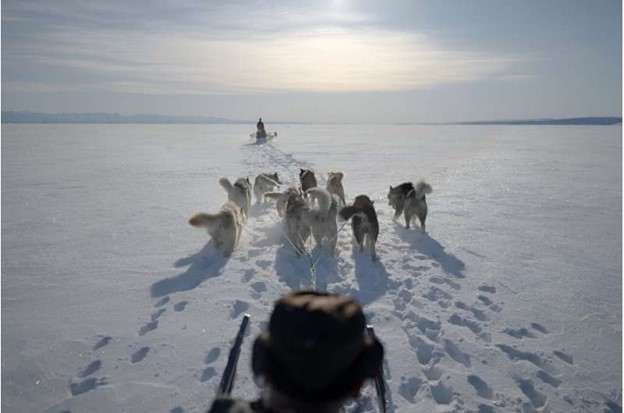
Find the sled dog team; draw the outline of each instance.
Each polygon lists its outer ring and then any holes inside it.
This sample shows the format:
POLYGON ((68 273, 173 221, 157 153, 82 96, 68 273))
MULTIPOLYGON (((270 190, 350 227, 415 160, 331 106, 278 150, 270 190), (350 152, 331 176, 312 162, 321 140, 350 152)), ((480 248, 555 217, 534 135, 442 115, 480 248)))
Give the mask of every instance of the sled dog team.
MULTIPOLYGON (((262 173, 255 178, 253 189, 249 178, 239 178, 232 184, 228 178, 220 178, 219 183, 227 192, 228 200, 217 213, 198 213, 189 220, 189 224, 196 227, 204 227, 213 239, 216 248, 221 250, 226 257, 231 255, 240 237, 243 225, 249 216, 253 193, 258 204, 270 200, 275 201, 278 215, 284 219, 288 240, 300 255, 305 252, 305 244, 311 235, 317 246, 322 246, 331 253, 335 252, 338 233, 337 216, 346 222, 350 219, 355 242, 361 252, 365 247, 370 250, 373 261, 377 259, 375 246, 379 233, 379 225, 373 201, 366 195, 357 195, 351 205, 346 204, 344 188, 342 182, 344 176, 343 172, 327 172, 326 188, 319 187, 313 171, 306 169, 300 169, 300 183, 298 187, 290 186, 280 192, 279 189, 283 184, 276 173, 262 173)), ((415 185, 409 181, 390 188, 387 196, 389 204, 395 211, 393 220, 398 219, 403 212, 406 228, 410 229, 410 223, 417 217, 424 232, 427 213, 426 195, 432 193, 432 187, 422 180, 415 185)))

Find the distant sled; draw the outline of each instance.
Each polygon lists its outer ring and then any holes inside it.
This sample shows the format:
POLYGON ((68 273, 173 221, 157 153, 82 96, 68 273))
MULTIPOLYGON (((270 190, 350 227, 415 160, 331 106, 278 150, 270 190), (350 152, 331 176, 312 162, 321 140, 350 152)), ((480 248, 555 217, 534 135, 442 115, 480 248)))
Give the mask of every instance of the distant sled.
POLYGON ((275 139, 277 136, 277 132, 271 132, 267 134, 266 132, 262 132, 258 131, 258 132, 250 134, 250 139, 260 143, 269 141, 275 139))

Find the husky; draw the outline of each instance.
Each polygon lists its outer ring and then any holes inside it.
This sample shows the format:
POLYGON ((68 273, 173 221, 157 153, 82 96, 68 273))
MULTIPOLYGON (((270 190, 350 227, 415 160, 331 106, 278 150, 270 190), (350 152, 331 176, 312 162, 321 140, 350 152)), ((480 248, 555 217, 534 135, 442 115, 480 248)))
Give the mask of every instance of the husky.
POLYGON ((414 185, 410 182, 406 182, 394 187, 390 186, 390 189, 387 197, 388 197, 389 202, 387 203, 395 209, 395 213, 392 219, 396 221, 403 211, 405 200, 407 195, 410 191, 414 190, 414 185))
POLYGON ((310 235, 310 226, 305 223, 303 217, 308 208, 308 203, 299 192, 291 192, 288 197, 286 202, 285 219, 287 230, 287 237, 299 256, 305 251, 305 244, 310 235))
POLYGON ((420 222, 421 229, 425 232, 425 221, 427 216, 428 208, 427 210, 426 194, 430 194, 432 191, 432 186, 422 180, 420 180, 413 189, 409 191, 406 197, 403 208, 406 227, 408 230, 410 227, 410 223, 413 217, 417 216, 420 222))
POLYGON ((327 172, 327 183, 326 187, 329 192, 333 194, 337 195, 342 203, 342 206, 346 206, 345 196, 343 187, 342 182, 344 175, 342 172, 327 172))
POLYGON ((229 201, 221 207, 220 211, 215 214, 205 213, 199 213, 195 215, 189 220, 189 224, 195 227, 204 227, 212 238, 217 249, 222 250, 225 257, 229 257, 232 253, 239 240, 241 232, 243 219, 241 207, 233 202, 229 201))
POLYGON ((308 189, 313 187, 317 187, 317 181, 313 172, 313 171, 309 170, 305 170, 300 168, 300 175, 299 173, 301 184, 301 190, 305 193, 308 189))
POLYGON ((249 212, 251 205, 251 184, 248 178, 238 178, 233 185, 227 178, 223 177, 219 181, 220 185, 225 189, 228 194, 228 201, 233 202, 242 208, 245 221, 249 216, 249 212))
POLYGON ((379 232, 379 225, 373 201, 366 195, 358 195, 352 205, 342 208, 339 213, 344 220, 352 219, 352 228, 356 242, 361 252, 363 251, 365 245, 371 248, 371 257, 373 261, 377 260, 375 247, 379 232))
POLYGON ((306 193, 312 201, 315 200, 318 207, 314 208, 308 207, 302 210, 302 219, 304 223, 310 227, 312 235, 315 241, 317 246, 323 246, 324 240, 326 248, 333 254, 335 251, 337 240, 337 233, 338 231, 336 219, 339 199, 323 188, 319 187, 307 189, 306 193))
POLYGON ((266 173, 262 173, 258 175, 255 179, 253 189, 254 194, 258 203, 261 203, 263 199, 263 195, 268 192, 273 190, 281 184, 277 172, 272 174, 266 173))
POLYGON ((263 195, 263 200, 269 199, 276 200, 276 206, 278 214, 282 218, 285 214, 288 200, 291 196, 302 195, 299 189, 294 187, 290 187, 282 192, 268 192, 263 195))

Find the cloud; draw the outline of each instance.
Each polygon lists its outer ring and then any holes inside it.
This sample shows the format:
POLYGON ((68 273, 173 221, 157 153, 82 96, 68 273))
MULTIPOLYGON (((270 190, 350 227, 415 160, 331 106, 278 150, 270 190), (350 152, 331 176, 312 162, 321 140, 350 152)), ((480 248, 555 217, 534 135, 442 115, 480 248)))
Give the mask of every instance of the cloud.
MULTIPOLYGON (((504 73, 513 63, 512 59, 476 53, 445 50, 435 46, 423 35, 379 29, 357 29, 325 28, 312 31, 293 31, 286 34, 253 37, 239 36, 232 39, 152 33, 138 33, 98 32, 65 39, 60 44, 40 53, 36 59, 38 63, 96 74, 100 79, 111 75, 111 80, 123 81, 123 91, 169 94, 252 93, 290 91, 319 92, 342 92, 410 90, 450 83, 475 81, 504 73)), ((119 83, 111 82, 111 88, 120 88, 119 83)))
MULTIPOLYGON (((57 73, 65 71, 74 74, 76 82, 87 88, 146 94, 252 94, 282 92, 373 92, 415 90, 452 83, 476 81, 509 75, 516 59, 484 53, 449 50, 439 46, 423 33, 375 27, 370 17, 337 9, 301 8, 297 10, 283 5, 269 9, 258 6, 247 12, 244 4, 234 3, 226 7, 209 7, 213 15, 207 16, 207 10, 189 6, 181 12, 186 17, 173 19, 162 27, 150 23, 161 21, 167 9, 160 6, 150 12, 150 19, 133 24, 131 18, 140 14, 136 7, 124 10, 121 2, 103 7, 89 2, 83 7, 69 0, 69 6, 52 10, 43 3, 38 6, 59 17, 55 20, 47 18, 29 35, 23 34, 21 41, 3 41, 4 52, 14 67, 48 67, 57 73), (102 18, 125 15, 128 20, 123 29, 93 23, 98 15, 102 18), (182 23, 192 11, 208 19, 206 27, 201 27, 197 18, 185 27, 182 23)), ((46 90, 45 70, 38 70, 39 78, 24 79, 18 69, 16 79, 7 74, 12 89, 46 90)), ((17 19, 37 18, 28 7, 2 17, 5 23, 17 19)), ((62 85, 58 82, 49 90, 58 90, 62 85)), ((75 86, 67 82, 68 89, 75 86)))

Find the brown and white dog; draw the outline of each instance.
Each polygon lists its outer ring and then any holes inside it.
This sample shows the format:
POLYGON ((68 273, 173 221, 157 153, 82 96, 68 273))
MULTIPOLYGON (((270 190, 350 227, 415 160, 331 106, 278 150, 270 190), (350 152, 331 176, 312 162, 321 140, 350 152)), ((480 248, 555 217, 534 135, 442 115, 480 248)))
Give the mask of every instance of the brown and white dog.
POLYGON ((327 172, 327 182, 326 187, 329 192, 333 194, 337 195, 342 203, 342 207, 346 205, 344 189, 342 184, 342 180, 345 175, 341 172, 327 172))
POLYGON ((216 248, 223 251, 224 256, 229 257, 232 253, 240 238, 242 228, 243 218, 241 208, 236 203, 229 201, 222 206, 220 210, 216 214, 204 213, 199 213, 195 215, 189 220, 189 224, 195 227, 204 227, 213 240, 216 248))
POLYGON ((367 195, 358 195, 352 205, 342 208, 339 213, 344 220, 352 219, 352 228, 355 239, 361 253, 365 246, 370 247, 372 260, 376 262, 377 258, 375 247, 379 232, 379 225, 376 212, 374 208, 373 202, 367 195))

